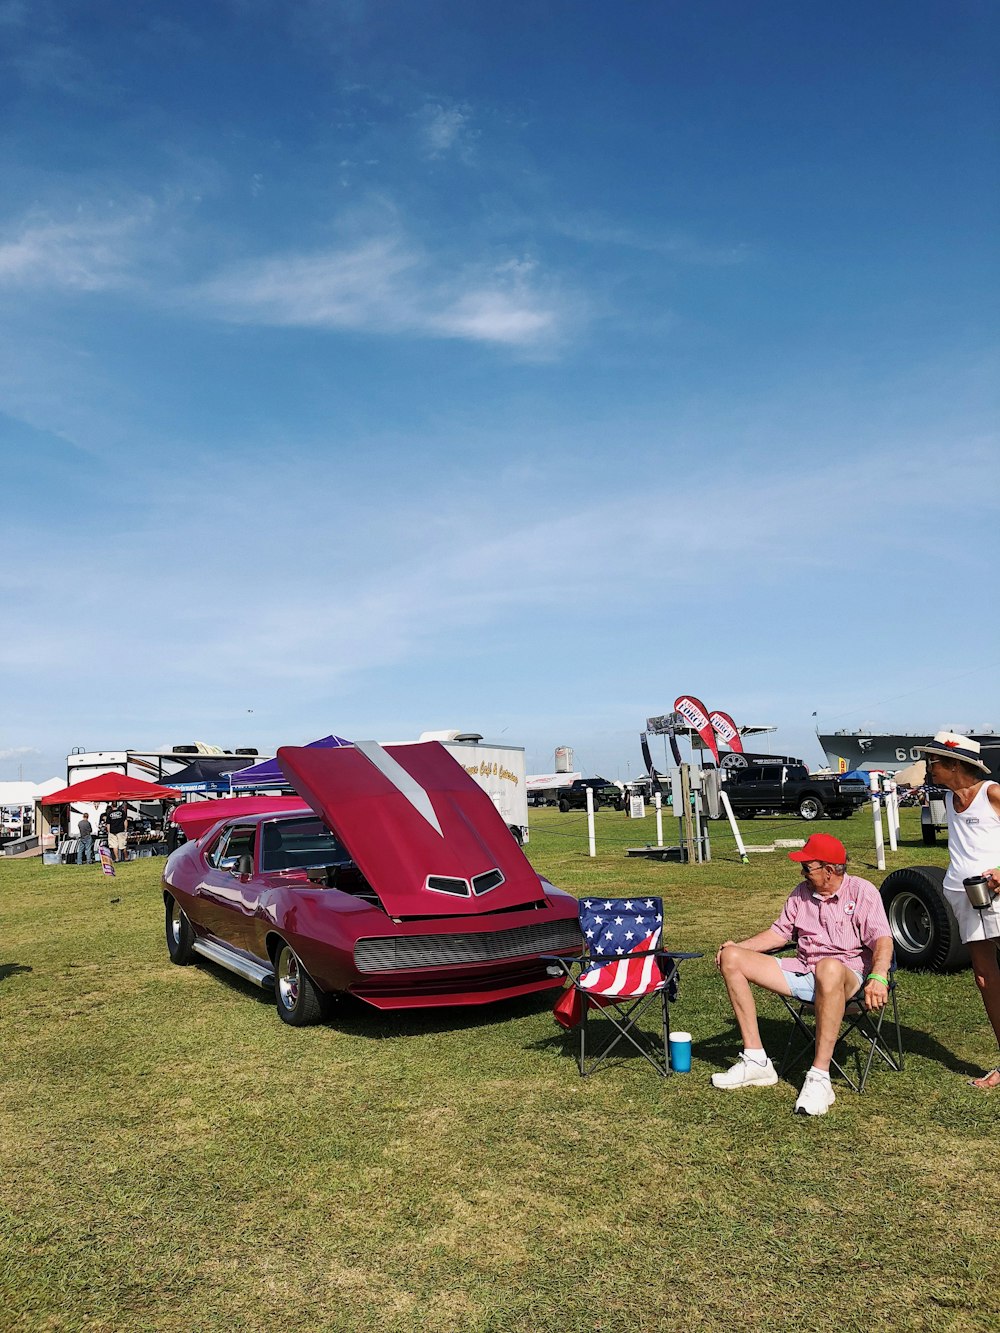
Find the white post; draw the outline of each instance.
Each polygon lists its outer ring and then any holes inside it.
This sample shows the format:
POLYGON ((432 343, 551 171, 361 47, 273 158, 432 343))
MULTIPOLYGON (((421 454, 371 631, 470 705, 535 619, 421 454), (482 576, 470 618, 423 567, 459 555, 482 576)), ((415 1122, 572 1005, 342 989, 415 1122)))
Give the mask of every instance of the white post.
POLYGON ((663 847, 662 810, 662 795, 658 790, 654 796, 656 819, 657 847, 663 847))
POLYGON ((596 857, 596 846, 594 813, 593 790, 589 785, 586 789, 586 802, 588 823, 589 843, 589 853, 590 857, 596 857))
POLYGON ((742 838, 731 804, 728 794, 723 787, 720 791, 720 801, 726 812, 742 862, 748 864, 748 858, 742 838))
POLYGON ((889 779, 886 783, 886 816, 890 850, 896 852, 898 845, 897 841, 899 832, 898 813, 898 801, 896 783, 889 779))
POLYGON ((877 866, 880 871, 886 869, 886 864, 879 789, 879 775, 871 771, 869 778, 872 794, 872 801, 875 847, 877 860, 877 866))

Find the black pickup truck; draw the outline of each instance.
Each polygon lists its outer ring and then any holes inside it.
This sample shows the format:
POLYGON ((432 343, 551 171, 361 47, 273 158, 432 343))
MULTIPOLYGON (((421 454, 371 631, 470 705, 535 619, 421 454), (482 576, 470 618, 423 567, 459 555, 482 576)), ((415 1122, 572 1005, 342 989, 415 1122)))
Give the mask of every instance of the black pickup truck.
POLYGON ((725 766, 724 790, 738 819, 750 818, 763 813, 796 813, 805 820, 811 821, 827 815, 833 818, 847 818, 864 805, 869 798, 869 789, 862 779, 811 776, 803 763, 792 760, 750 760, 743 767, 725 766))

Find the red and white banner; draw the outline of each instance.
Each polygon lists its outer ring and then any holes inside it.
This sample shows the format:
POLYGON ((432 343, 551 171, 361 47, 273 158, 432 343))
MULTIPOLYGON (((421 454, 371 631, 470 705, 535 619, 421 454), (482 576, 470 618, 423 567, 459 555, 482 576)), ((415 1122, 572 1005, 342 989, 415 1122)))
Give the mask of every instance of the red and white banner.
POLYGON ((684 717, 697 732, 705 745, 713 754, 717 765, 720 760, 714 731, 704 706, 699 699, 690 696, 681 696, 674 702, 674 711, 684 717))
POLYGON ((732 751, 739 753, 743 753, 742 741, 737 727, 731 716, 726 713, 718 711, 713 711, 710 716, 710 721, 719 739, 732 751))

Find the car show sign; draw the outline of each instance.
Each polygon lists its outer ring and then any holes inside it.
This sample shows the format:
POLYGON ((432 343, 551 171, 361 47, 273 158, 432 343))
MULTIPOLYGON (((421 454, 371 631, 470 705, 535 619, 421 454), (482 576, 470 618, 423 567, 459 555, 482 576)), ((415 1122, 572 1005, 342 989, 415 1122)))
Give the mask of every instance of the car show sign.
POLYGON ((675 701, 674 710, 682 716, 698 734, 706 748, 711 750, 717 765, 720 759, 714 731, 704 706, 701 701, 692 696, 681 696, 675 701))
POLYGON ((729 750, 741 753, 743 749, 742 742, 737 726, 729 714, 716 710, 710 714, 710 721, 718 738, 726 745, 729 750))

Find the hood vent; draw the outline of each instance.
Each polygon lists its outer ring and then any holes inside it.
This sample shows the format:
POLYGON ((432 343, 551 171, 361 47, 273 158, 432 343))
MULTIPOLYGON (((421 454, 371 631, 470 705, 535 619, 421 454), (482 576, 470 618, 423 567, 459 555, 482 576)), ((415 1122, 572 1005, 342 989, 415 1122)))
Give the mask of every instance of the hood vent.
POLYGON ((431 875, 427 877, 426 884, 427 889, 435 892, 448 894, 454 896, 471 897, 471 890, 469 882, 465 879, 431 875))
POLYGON ((475 895, 480 896, 497 887, 504 882, 504 876, 497 867, 489 871, 474 877, 472 881, 472 888, 475 895))

